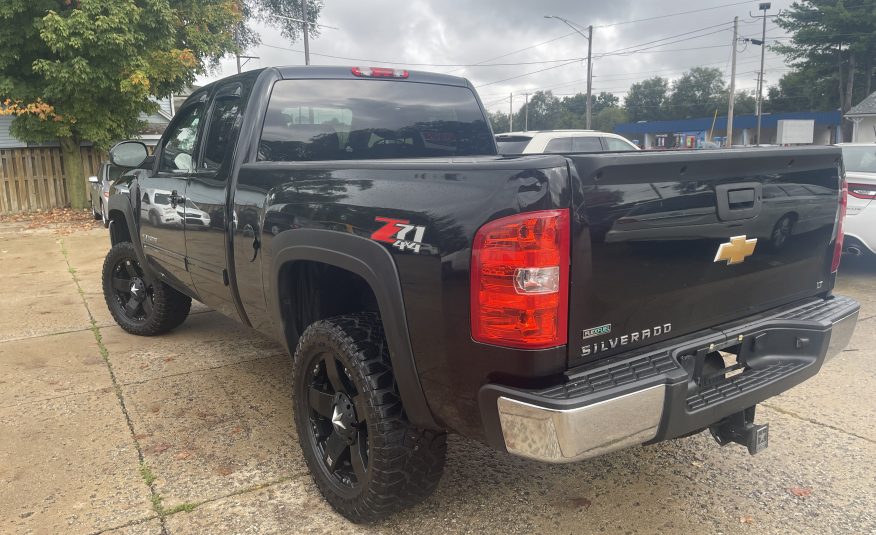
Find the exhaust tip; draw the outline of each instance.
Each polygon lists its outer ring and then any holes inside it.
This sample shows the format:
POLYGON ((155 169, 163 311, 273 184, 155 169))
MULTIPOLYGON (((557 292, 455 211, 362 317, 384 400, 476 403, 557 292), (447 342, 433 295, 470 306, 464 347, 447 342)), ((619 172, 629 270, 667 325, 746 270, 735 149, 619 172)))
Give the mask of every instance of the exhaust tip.
POLYGON ((848 246, 846 249, 847 252, 857 257, 859 257, 863 255, 863 251, 858 247, 853 245, 854 246, 848 246))

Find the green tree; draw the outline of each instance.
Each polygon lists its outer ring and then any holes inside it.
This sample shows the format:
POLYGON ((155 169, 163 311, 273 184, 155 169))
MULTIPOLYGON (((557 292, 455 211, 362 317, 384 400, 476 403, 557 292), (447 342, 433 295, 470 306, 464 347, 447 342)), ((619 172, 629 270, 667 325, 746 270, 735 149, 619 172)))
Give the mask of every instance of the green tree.
POLYGON ((801 105, 824 109, 839 109, 844 112, 871 92, 876 58, 876 0, 802 0, 794 3, 776 19, 777 25, 792 34, 790 43, 774 45, 773 49, 784 55, 794 68, 792 72, 785 75, 771 95, 776 98, 776 105, 786 106, 793 98, 801 105))
POLYGON ((775 86, 768 87, 767 98, 764 103, 764 110, 768 112, 789 112, 805 110, 820 111, 838 110, 836 87, 836 80, 831 73, 824 73, 820 75, 813 75, 812 70, 806 69, 802 70, 795 70, 785 73, 775 86))
POLYGON ((500 111, 496 112, 488 112, 488 118, 495 134, 504 133, 509 131, 509 115, 500 111))
POLYGON ((667 102, 669 90, 669 83, 667 79, 658 76, 631 85, 624 100, 624 104, 630 121, 659 120, 663 118, 665 106, 667 102))
POLYGON ((695 67, 673 82, 666 113, 667 118, 678 119, 712 116, 717 109, 719 113, 726 111, 728 94, 721 69, 712 68, 695 67))
POLYGON ((554 129, 560 121, 562 114, 562 105, 560 100, 553 95, 551 91, 539 91, 529 96, 528 110, 528 124, 527 122, 527 106, 525 103, 515 114, 514 119, 514 123, 518 130, 523 130, 527 124, 529 130, 554 129))
MULTIPOLYGON (((264 17, 293 1, 267 0, 242 2, 238 0, 5 0, 0 16, 0 114, 13 115, 12 134, 28 142, 60 141, 70 205, 79 209, 86 206, 87 183, 83 173, 79 145, 85 140, 105 149, 114 141, 132 136, 140 128, 139 114, 153 112, 158 106, 149 98, 167 96, 193 83, 196 77, 214 67, 222 56, 254 41, 255 36, 246 30, 246 17, 264 17)), ((316 15, 321 4, 313 4, 316 15)), ((290 23, 289 35, 296 35, 290 23)))
POLYGON ((614 94, 603 91, 598 94, 594 99, 592 106, 592 114, 595 116, 604 109, 617 107, 619 105, 620 99, 614 94))
POLYGON ((613 106, 611 107, 606 107, 600 110, 593 119, 593 125, 594 129, 606 132, 614 132, 615 126, 620 123, 628 122, 628 115, 626 111, 619 107, 613 106))

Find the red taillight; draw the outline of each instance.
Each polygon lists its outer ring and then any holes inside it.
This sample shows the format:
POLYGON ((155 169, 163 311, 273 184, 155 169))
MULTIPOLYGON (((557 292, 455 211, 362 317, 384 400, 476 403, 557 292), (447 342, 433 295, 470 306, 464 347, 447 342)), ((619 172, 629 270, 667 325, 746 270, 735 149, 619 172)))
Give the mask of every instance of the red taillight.
POLYGON ((855 183, 850 183, 848 186, 848 194, 855 198, 868 200, 872 200, 876 199, 876 185, 872 185, 855 183))
POLYGON ((839 203, 837 214, 835 245, 831 267, 831 273, 837 272, 840 264, 844 234, 844 221, 846 214, 848 199, 848 189, 845 179, 842 179, 841 183, 839 203))
POLYGON ((371 67, 352 67, 351 71, 354 76, 361 77, 388 78, 400 78, 404 79, 409 77, 409 73, 407 70, 387 68, 371 67))
POLYGON ((479 229, 474 239, 471 267, 471 326, 473 339, 479 342, 525 349, 547 348, 567 344, 569 281, 569 245, 570 239, 569 214, 567 210, 547 210, 514 215, 489 222, 479 229))

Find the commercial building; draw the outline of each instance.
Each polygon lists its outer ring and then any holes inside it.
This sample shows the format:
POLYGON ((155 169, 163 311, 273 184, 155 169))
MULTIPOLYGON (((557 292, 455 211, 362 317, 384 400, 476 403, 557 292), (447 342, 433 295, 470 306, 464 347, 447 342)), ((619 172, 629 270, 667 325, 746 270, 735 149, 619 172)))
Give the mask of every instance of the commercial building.
MULTIPOLYGON (((724 146, 726 140, 727 116, 718 116, 666 121, 645 121, 618 124, 615 128, 615 133, 622 135, 644 149, 677 148, 699 148, 711 142, 724 146)), ((830 112, 807 112, 765 113, 762 118, 761 135, 761 144, 773 144, 806 143, 826 145, 842 141, 841 123, 842 117, 839 111, 830 112)), ((757 121, 756 115, 735 115, 733 125, 733 145, 752 145, 756 143, 757 121)), ((876 118, 875 108, 872 117, 876 118)))

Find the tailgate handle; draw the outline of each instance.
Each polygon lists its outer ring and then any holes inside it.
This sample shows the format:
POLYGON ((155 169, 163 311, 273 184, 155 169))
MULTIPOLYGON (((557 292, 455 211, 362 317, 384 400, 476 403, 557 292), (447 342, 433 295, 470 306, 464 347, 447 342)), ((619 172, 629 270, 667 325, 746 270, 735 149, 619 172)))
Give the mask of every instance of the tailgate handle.
POLYGON ((756 181, 751 183, 724 184, 716 186, 717 207, 719 219, 727 221, 755 218, 760 212, 762 201, 762 185, 756 181))

